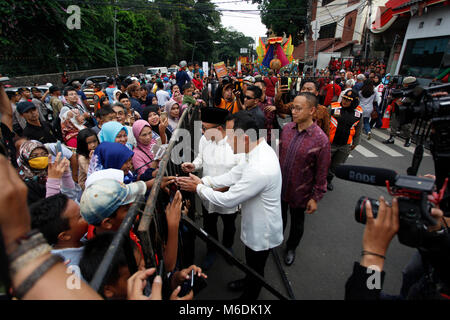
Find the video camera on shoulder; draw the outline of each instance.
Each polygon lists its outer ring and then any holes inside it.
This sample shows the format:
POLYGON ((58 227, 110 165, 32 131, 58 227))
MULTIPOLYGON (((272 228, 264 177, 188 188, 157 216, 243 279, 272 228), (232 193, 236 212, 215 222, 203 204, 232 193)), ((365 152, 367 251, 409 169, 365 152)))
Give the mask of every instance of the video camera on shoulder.
MULTIPOLYGON (((445 182, 439 193, 434 192, 435 182, 433 179, 404 175, 398 175, 394 170, 361 166, 341 165, 336 170, 336 176, 345 180, 378 186, 386 186, 390 195, 398 197, 399 215, 399 225, 398 238, 401 243, 410 247, 417 248, 429 245, 435 240, 448 235, 446 228, 430 233, 429 228, 439 223, 431 216, 431 209, 439 204, 443 200, 445 191, 447 187, 448 177, 445 182), (427 200, 429 195, 433 195, 435 200, 431 201, 427 200)), ((365 224, 367 220, 365 205, 366 201, 370 201, 372 206, 373 216, 377 217, 379 202, 363 195, 358 201, 355 210, 355 220, 360 223, 365 224)))

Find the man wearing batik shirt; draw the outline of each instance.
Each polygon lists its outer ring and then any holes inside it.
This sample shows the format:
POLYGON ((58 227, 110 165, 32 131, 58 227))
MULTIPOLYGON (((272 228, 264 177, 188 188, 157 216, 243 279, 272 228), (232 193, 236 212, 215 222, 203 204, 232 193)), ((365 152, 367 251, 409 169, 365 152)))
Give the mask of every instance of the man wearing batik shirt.
POLYGON ((321 200, 327 189, 327 175, 330 162, 330 145, 328 137, 318 125, 314 123, 313 116, 318 104, 316 95, 306 92, 301 92, 294 100, 292 106, 292 115, 293 121, 285 126, 281 134, 280 145, 280 163, 282 174, 282 191, 281 195, 282 205, 283 231, 287 223, 287 211, 289 207, 291 219, 289 237, 286 243, 285 263, 289 266, 295 261, 295 251, 303 235, 304 227, 305 212, 312 215, 317 209, 317 203, 321 200))
POLYGON ((258 87, 262 90, 262 95, 259 104, 259 108, 263 111, 265 119, 264 124, 264 128, 267 129, 267 137, 266 139, 267 143, 271 144, 271 131, 275 128, 276 120, 276 108, 273 104, 273 98, 266 96, 266 83, 262 80, 257 80, 254 85, 258 87))

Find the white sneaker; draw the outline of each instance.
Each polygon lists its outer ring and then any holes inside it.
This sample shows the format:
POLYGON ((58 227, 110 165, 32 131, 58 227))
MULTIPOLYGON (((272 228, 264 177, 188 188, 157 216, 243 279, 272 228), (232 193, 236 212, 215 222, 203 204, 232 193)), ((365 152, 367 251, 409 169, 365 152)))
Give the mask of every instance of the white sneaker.
POLYGON ((371 132, 369 132, 368 135, 367 140, 370 140, 372 136, 371 132))

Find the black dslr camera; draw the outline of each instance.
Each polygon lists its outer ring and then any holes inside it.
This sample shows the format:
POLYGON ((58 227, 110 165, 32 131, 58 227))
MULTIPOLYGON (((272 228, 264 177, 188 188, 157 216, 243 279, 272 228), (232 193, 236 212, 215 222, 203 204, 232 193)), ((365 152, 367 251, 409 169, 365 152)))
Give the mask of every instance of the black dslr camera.
MULTIPOLYGON (((407 246, 415 248, 427 246, 433 243, 436 239, 447 235, 447 229, 442 229, 436 232, 429 232, 429 228, 439 223, 431 216, 431 209, 442 201, 447 186, 448 178, 439 193, 434 192, 434 179, 422 178, 413 176, 399 175, 394 171, 386 169, 359 166, 341 165, 336 169, 336 176, 346 180, 380 186, 386 186, 390 195, 398 197, 399 215, 399 224, 398 238, 401 243, 407 246), (432 202, 428 200, 428 195, 433 195, 435 200, 432 202)), ((365 205, 366 201, 370 201, 372 206, 373 215, 376 219, 380 202, 376 200, 364 196, 359 199, 355 208, 355 221, 365 224, 367 220, 365 205)))

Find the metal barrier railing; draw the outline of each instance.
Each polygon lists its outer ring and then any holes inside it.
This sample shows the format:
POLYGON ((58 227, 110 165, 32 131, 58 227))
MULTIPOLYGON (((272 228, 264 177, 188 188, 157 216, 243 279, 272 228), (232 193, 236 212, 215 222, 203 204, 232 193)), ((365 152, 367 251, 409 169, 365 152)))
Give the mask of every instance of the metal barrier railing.
MULTIPOLYGON (((180 165, 171 161, 172 152, 175 146, 180 143, 181 129, 188 130, 191 138, 190 145, 190 159, 194 159, 195 146, 197 145, 194 122, 200 120, 200 107, 188 107, 181 116, 178 126, 173 133, 165 153, 159 165, 159 170, 157 174, 149 196, 145 204, 145 208, 141 210, 143 204, 142 200, 135 203, 130 209, 118 232, 115 236, 99 268, 90 284, 95 290, 100 291, 110 271, 111 266, 120 247, 125 243, 124 238, 130 231, 139 213, 142 213, 137 231, 145 261, 146 267, 156 267, 163 253, 164 239, 166 235, 164 205, 159 201, 160 197, 161 182, 164 176, 168 175, 172 176, 183 175, 180 165)), ((242 271, 251 276, 276 297, 283 300, 295 299, 292 289, 282 268, 277 254, 272 250, 273 255, 285 285, 289 294, 289 298, 277 290, 255 271, 232 255, 228 250, 194 223, 195 215, 195 195, 190 194, 191 198, 190 214, 186 217, 182 216, 181 223, 202 240, 211 244, 225 257, 242 271)), ((135 262, 129 264, 130 275, 136 271, 135 262)), ((131 248, 124 248, 128 259, 131 248)))

